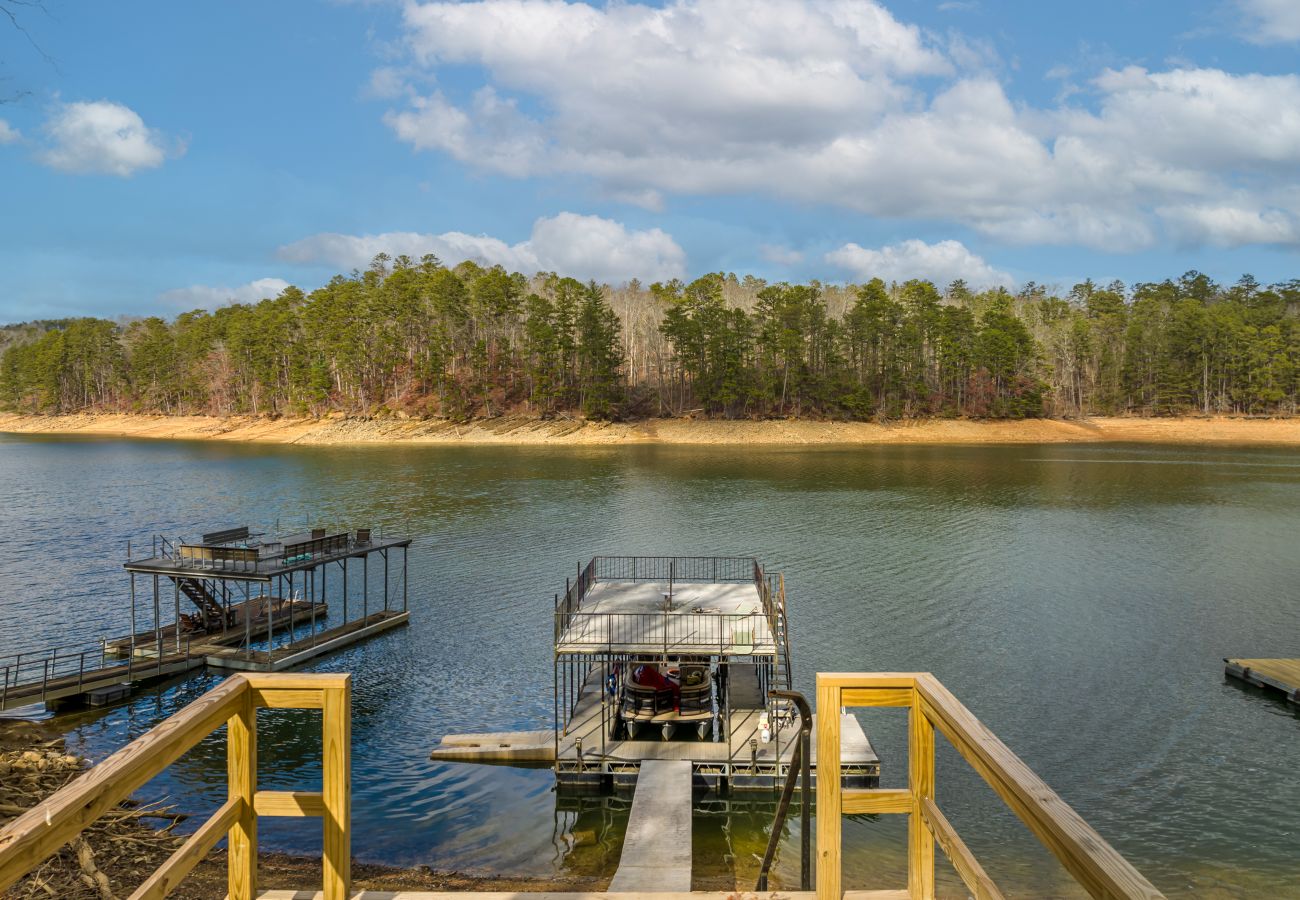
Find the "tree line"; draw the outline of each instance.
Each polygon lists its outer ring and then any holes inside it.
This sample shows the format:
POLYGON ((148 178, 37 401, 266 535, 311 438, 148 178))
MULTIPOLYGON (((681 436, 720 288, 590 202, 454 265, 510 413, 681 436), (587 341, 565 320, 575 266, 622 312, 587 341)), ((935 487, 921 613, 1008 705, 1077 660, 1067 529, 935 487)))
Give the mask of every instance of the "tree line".
POLYGON ((788 284, 724 273, 645 286, 636 281, 614 288, 546 272, 530 277, 468 262, 449 268, 430 255, 418 261, 380 254, 367 270, 340 276, 308 294, 293 286, 262 302, 130 320, 76 319, 8 326, 0 334, 0 405, 21 412, 119 411, 177 414, 325 415, 434 415, 462 419, 508 413, 612 419, 695 414, 732 418, 803 417, 880 419, 938 416, 1005 417, 1203 413, 1294 414, 1300 389, 1300 280, 1264 287, 1248 275, 1226 287, 1193 270, 1177 279, 1135 285, 1079 283, 1062 295, 1041 285, 973 291, 959 280, 942 289, 927 280, 852 285, 788 284))

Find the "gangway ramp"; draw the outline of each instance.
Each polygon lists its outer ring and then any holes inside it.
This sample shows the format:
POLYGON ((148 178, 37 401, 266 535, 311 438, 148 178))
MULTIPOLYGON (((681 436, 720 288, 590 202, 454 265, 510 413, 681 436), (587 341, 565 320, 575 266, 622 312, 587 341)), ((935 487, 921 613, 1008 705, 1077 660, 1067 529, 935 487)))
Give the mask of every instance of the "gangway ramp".
POLYGON ((645 760, 640 765, 631 811, 618 868, 608 888, 608 892, 689 892, 691 888, 692 854, 692 763, 688 760, 645 760))

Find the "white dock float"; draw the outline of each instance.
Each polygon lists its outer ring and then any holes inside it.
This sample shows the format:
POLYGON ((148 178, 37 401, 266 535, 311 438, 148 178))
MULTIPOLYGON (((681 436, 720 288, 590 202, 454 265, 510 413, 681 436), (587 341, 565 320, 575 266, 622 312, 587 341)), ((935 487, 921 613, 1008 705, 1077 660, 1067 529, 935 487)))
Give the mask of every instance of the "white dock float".
POLYGON ((691 888, 692 854, 692 763, 688 760, 646 760, 641 763, 631 811, 618 868, 608 888, 608 892, 689 892, 691 888))

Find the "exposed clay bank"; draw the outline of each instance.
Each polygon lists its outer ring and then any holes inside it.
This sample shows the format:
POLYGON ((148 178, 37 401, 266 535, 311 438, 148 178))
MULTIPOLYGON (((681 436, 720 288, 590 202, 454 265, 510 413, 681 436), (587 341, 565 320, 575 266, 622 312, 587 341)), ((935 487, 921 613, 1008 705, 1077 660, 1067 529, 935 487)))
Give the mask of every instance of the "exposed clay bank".
POLYGON ((758 444, 771 445, 837 444, 1012 444, 1127 442, 1247 445, 1300 445, 1300 418, 1258 419, 1216 417, 1158 418, 1107 417, 1076 420, 975 421, 971 420, 920 420, 890 424, 796 420, 744 421, 686 419, 658 419, 629 423, 590 422, 582 420, 544 420, 521 416, 497 417, 462 424, 440 419, 359 419, 336 416, 320 419, 95 414, 44 416, 0 414, 0 432, 98 435, 144 438, 314 444, 376 443, 533 444, 587 445, 648 443, 694 445, 758 444))

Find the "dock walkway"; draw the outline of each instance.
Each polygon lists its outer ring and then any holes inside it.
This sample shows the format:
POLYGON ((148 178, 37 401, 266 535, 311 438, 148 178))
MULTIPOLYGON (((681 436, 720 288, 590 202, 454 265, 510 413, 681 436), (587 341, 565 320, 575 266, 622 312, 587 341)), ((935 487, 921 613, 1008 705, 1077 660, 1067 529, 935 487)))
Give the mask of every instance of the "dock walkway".
POLYGON ((0 666, 0 712, 88 697, 95 706, 94 694, 104 691, 115 700, 130 694, 135 688, 205 667, 238 671, 281 672, 409 622, 409 612, 383 609, 334 627, 306 634, 266 651, 231 646, 218 635, 212 638, 186 636, 181 650, 169 653, 169 640, 163 640, 161 654, 157 644, 137 645, 133 656, 129 648, 118 659, 104 647, 75 654, 27 654, 27 660, 0 666))
POLYGON ((688 760, 648 760, 642 763, 618 867, 608 889, 612 892, 650 893, 667 891, 686 892, 691 890, 692 854, 692 766, 688 760))
POLYGON ((1263 659, 1225 658, 1225 674, 1229 676, 1256 686, 1281 692, 1289 702, 1300 704, 1300 659, 1263 659))

